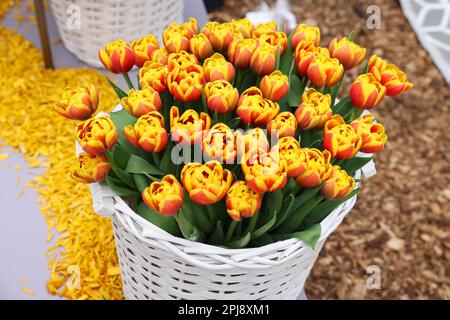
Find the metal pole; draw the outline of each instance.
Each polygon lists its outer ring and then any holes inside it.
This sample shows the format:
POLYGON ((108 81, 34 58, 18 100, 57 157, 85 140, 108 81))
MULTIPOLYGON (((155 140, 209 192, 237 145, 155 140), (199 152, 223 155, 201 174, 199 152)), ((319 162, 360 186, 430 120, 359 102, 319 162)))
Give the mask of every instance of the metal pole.
POLYGON ((48 32, 45 13, 44 4, 43 5, 44 0, 34 0, 36 14, 39 31, 43 54, 44 55, 45 67, 50 69, 54 69, 50 41, 49 42, 48 32))

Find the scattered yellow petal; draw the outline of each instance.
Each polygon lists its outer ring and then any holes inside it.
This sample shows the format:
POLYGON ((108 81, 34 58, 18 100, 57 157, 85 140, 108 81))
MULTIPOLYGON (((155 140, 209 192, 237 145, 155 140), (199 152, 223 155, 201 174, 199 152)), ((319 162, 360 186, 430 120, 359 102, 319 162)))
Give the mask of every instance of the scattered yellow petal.
POLYGON ((33 296, 34 296, 34 292, 27 288, 23 287, 20 289, 27 294, 33 296))
POLYGON ((28 280, 25 278, 20 278, 19 281, 21 283, 26 283, 28 280))
POLYGON ((47 242, 48 243, 52 241, 54 235, 51 233, 49 233, 47 237, 46 243, 47 242))
POLYGON ((1 154, 0 155, 0 160, 5 160, 9 158, 9 154, 5 153, 1 154))
POLYGON ((120 274, 120 268, 117 266, 113 267, 109 267, 108 270, 108 275, 111 276, 115 276, 120 274))

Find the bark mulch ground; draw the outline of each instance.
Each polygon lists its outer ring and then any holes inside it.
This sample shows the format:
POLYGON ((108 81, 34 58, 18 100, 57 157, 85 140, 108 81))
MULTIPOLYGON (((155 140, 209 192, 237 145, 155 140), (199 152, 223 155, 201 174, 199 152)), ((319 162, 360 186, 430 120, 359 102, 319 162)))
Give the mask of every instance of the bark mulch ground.
MULTIPOLYGON (((384 124, 389 136, 388 148, 376 156, 378 175, 365 182, 356 207, 337 230, 329 238, 306 285, 307 294, 310 299, 450 299, 450 153, 449 114, 450 90, 429 56, 420 44, 403 14, 397 1, 319 0, 291 1, 291 7, 299 22, 320 26, 322 31, 322 45, 326 44, 335 36, 341 37, 355 30, 358 34, 357 42, 368 49, 369 54, 374 53, 396 64, 407 73, 415 88, 408 93, 396 98, 387 98, 374 113, 380 122, 384 124), (381 30, 369 30, 366 25, 366 8, 374 3, 381 8, 381 30), (367 266, 377 265, 381 271, 381 286, 379 290, 367 289, 367 266)), ((230 19, 243 17, 247 11, 254 10, 261 1, 252 0, 225 0, 225 6, 209 14, 212 20, 226 21, 230 19)))

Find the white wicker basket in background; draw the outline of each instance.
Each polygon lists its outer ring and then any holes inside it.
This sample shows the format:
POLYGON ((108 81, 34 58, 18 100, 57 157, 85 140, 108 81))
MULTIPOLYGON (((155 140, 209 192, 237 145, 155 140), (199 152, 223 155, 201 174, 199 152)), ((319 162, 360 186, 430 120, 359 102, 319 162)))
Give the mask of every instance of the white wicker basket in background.
POLYGON ((81 60, 92 66, 98 67, 102 66, 97 54, 99 49, 103 48, 108 43, 117 39, 123 39, 129 43, 150 33, 160 37, 163 31, 170 22, 181 23, 183 20, 184 0, 50 0, 50 4, 59 32, 66 47, 81 60), (80 23, 78 28, 71 25, 71 19, 79 12, 80 23))

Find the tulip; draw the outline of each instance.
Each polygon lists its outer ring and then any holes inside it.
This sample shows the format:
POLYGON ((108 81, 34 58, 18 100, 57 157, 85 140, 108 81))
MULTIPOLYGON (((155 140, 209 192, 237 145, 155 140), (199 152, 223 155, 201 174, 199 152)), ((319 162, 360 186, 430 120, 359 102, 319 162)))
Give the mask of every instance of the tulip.
POLYGON ((215 26, 219 25, 219 23, 215 21, 209 21, 211 22, 207 22, 203 28, 202 27, 201 33, 207 36, 209 40, 210 33, 211 35, 211 31, 215 26))
POLYGON ((298 141, 294 137, 288 136, 280 139, 277 144, 274 148, 278 148, 279 156, 281 160, 285 160, 287 164, 287 177, 296 177, 300 175, 304 169, 303 163, 304 161, 303 157, 305 153, 301 151, 300 145, 298 141))
POLYGON ((136 57, 135 65, 140 68, 143 66, 146 61, 150 61, 152 57, 152 53, 159 48, 158 41, 154 35, 150 34, 140 39, 133 41, 131 47, 135 53, 136 57))
POLYGON ((166 91, 166 80, 168 73, 167 67, 157 62, 147 61, 144 65, 139 71, 138 75, 139 79, 139 84, 141 88, 147 87, 147 86, 151 87, 159 93, 162 93, 166 91))
POLYGON ((331 162, 330 164, 331 154, 327 150, 321 151, 317 149, 313 148, 310 149, 304 148, 301 150, 301 154, 299 158, 299 163, 301 164, 301 168, 299 170, 300 174, 296 177, 296 181, 299 185, 303 187, 310 188, 320 185, 331 173, 331 162))
POLYGON ((121 104, 128 113, 137 118, 138 118, 152 111, 159 111, 162 106, 162 102, 158 93, 152 87, 146 86, 142 90, 136 91, 133 89, 131 89, 127 97, 125 97, 121 100, 121 104))
POLYGON ((167 81, 167 85, 170 92, 178 101, 187 102, 191 102, 196 101, 200 99, 202 94, 202 89, 204 81, 202 67, 198 65, 189 65, 182 68, 177 68, 172 71, 168 74, 167 81))
POLYGON ((252 191, 262 194, 267 192, 271 192, 282 189, 285 185, 287 181, 287 164, 285 160, 281 159, 280 160, 277 152, 269 152, 265 153, 255 153, 246 155, 241 165, 243 173, 245 174, 245 179, 252 191))
POLYGON ((225 59, 221 54, 215 52, 211 57, 206 59, 203 64, 204 76, 206 82, 210 82, 218 80, 225 80, 231 83, 233 82, 235 74, 235 70, 232 64, 225 59))
POLYGON ((198 22, 194 17, 193 19, 192 17, 187 20, 189 21, 183 24, 183 25, 189 32, 189 37, 191 38, 198 33, 198 22))
POLYGON ((304 47, 302 43, 299 44, 295 53, 295 61, 297 70, 300 75, 304 77, 308 76, 308 70, 311 64, 323 56, 324 57, 329 58, 329 53, 328 49, 324 48, 319 48, 311 46, 311 43, 304 43, 304 47))
POLYGON ((309 130, 315 128, 322 128, 325 124, 332 116, 332 111, 331 106, 332 100, 330 94, 323 94, 319 92, 313 88, 309 88, 302 96, 302 101, 300 105, 295 112, 295 116, 299 127, 304 131, 309 130))
POLYGON ((232 86, 228 81, 224 80, 218 80, 207 83, 204 88, 204 92, 208 109, 219 114, 224 114, 232 111, 236 108, 239 97, 239 93, 237 89, 232 86))
POLYGON ((249 218, 255 215, 260 210, 261 206, 261 195, 257 193, 252 191, 251 189, 245 181, 236 181, 230 188, 227 194, 226 201, 227 212, 232 219, 240 222, 242 218, 249 218))
POLYGON ((325 181, 323 188, 321 189, 321 193, 324 198, 328 200, 340 199, 344 198, 350 194, 355 188, 356 183, 353 177, 349 176, 347 172, 336 165, 334 165, 331 170, 331 174, 325 181))
POLYGON ((279 113, 280 107, 277 103, 267 99, 263 98, 262 93, 257 87, 252 87, 243 92, 238 102, 238 105, 236 113, 240 117, 243 124, 246 125, 251 124, 255 126, 263 126, 270 122, 279 113))
POLYGON ((361 47, 345 37, 339 40, 336 38, 331 41, 328 48, 330 53, 331 57, 338 59, 345 69, 350 69, 360 64, 364 58, 366 53, 366 49, 361 47))
POLYGON ((278 70, 276 70, 270 74, 263 77, 261 81, 260 86, 263 96, 268 99, 274 101, 278 101, 283 99, 287 94, 289 90, 289 86, 288 77, 278 70))
POLYGON ((354 106, 360 109, 370 109, 376 107, 381 101, 384 97, 386 93, 386 88, 382 85, 374 74, 370 73, 366 73, 361 75, 357 77, 353 83, 350 88, 350 97, 352 102, 354 106))
POLYGON ((167 67, 169 72, 170 72, 177 68, 185 68, 191 65, 198 65, 198 61, 195 55, 189 53, 185 51, 182 51, 178 52, 169 54, 167 62, 167 67))
POLYGON ((276 63, 276 48, 271 46, 263 46, 255 49, 250 61, 250 65, 252 69, 257 75, 261 77, 265 75, 269 74, 274 71, 276 63))
POLYGON ((235 136, 230 128, 226 124, 222 123, 217 123, 206 133, 202 143, 202 147, 203 151, 207 158, 211 160, 216 160, 222 163, 231 164, 236 160, 235 136))
POLYGON ((87 120, 77 125, 76 130, 76 138, 82 149, 86 152, 92 155, 100 155, 114 146, 118 139, 118 133, 113 122, 110 117, 104 116, 87 120))
POLYGON ((231 23, 235 30, 239 32, 246 39, 251 38, 253 32, 255 28, 253 24, 249 19, 245 18, 237 20, 236 19, 232 19, 231 23))
POLYGON ((346 124, 344 120, 341 116, 336 114, 325 124, 324 131, 323 145, 324 149, 328 150, 333 158, 337 158, 339 160, 349 159, 355 156, 361 147, 362 141, 360 136, 351 125, 346 124))
POLYGON ((189 46, 189 34, 190 34, 188 29, 182 26, 176 25, 172 25, 167 28, 163 33, 163 39, 164 45, 168 53, 172 53, 177 52, 184 51, 188 50, 189 46))
POLYGON ((106 157, 102 155, 93 155, 86 153, 81 153, 78 158, 77 163, 72 172, 72 177, 80 182, 85 183, 93 183, 103 181, 106 177, 107 173, 110 171, 111 167, 106 157))
POLYGON ((278 114, 275 118, 268 123, 267 128, 269 134, 273 135, 278 133, 279 137, 294 136, 297 130, 297 121, 294 115, 290 112, 283 112, 278 114))
POLYGON ((393 64, 391 64, 386 61, 373 54, 369 60, 368 69, 370 73, 374 74, 381 84, 386 87, 386 95, 391 96, 396 96, 409 90, 413 87, 413 84, 408 81, 405 73, 401 71, 398 67, 393 64))
POLYGON ((374 118, 372 114, 367 114, 355 120, 350 124, 356 131, 361 137, 362 141, 361 147, 359 151, 365 153, 375 153, 383 149, 386 143, 388 138, 382 125, 377 123, 373 123, 374 118))
POLYGON ((293 33, 291 40, 292 48, 295 50, 296 49, 298 44, 302 41, 309 41, 313 42, 316 47, 319 45, 321 35, 320 34, 320 29, 317 27, 311 27, 304 24, 299 24, 296 28, 293 33))
POLYGON ((182 143, 186 144, 191 145, 195 143, 201 143, 202 139, 203 133, 211 128, 211 117, 207 114, 203 112, 199 114, 195 111, 191 109, 186 110, 181 116, 177 107, 172 107, 170 111, 170 118, 171 134, 173 139, 178 143, 182 143))
POLYGON ((263 24, 259 24, 253 32, 252 35, 253 39, 257 39, 263 34, 267 32, 273 32, 278 30, 278 27, 276 22, 275 21, 271 21, 263 24))
POLYGON ((372 55, 369 59, 368 66, 369 73, 370 71, 371 73, 374 68, 378 70, 379 71, 381 71, 385 69, 388 63, 384 60, 376 55, 372 55))
POLYGON ((236 134, 236 149, 238 157, 241 158, 248 154, 261 153, 265 153, 269 151, 270 147, 267 137, 263 130, 258 127, 248 130, 245 135, 240 131, 236 131, 235 136, 236 134))
POLYGON ((258 45, 261 46, 270 46, 275 48, 279 48, 280 52, 280 56, 283 54, 287 46, 287 42, 288 42, 286 34, 283 32, 271 31, 261 34, 257 39, 258 45))
POLYGON ((319 55, 308 67, 307 75, 311 82, 317 86, 320 87, 326 86, 328 88, 338 83, 343 75, 344 71, 344 67, 340 63, 338 59, 332 58, 323 55, 319 55))
POLYGON ((76 89, 70 88, 65 88, 63 92, 63 97, 59 103, 55 104, 54 108, 56 112, 69 119, 76 120, 85 120, 89 118, 94 114, 97 109, 99 101, 99 94, 95 87, 96 86, 85 86, 76 89))
POLYGON ((113 42, 108 44, 105 49, 100 50, 98 54, 101 61, 105 68, 111 72, 117 74, 126 73, 130 71, 133 67, 135 63, 136 56, 133 50, 125 41, 121 40, 117 40, 113 42))
POLYGON ((257 41, 253 39, 237 39, 232 41, 228 48, 228 58, 235 67, 239 69, 246 69, 250 67, 251 58, 254 52, 257 47, 257 41))
POLYGON ((137 148, 140 148, 148 152, 159 152, 165 149, 168 143, 168 135, 164 127, 164 118, 158 111, 152 111, 140 117, 135 124, 124 127, 123 132, 126 139, 137 148))
POLYGON ((178 181, 175 176, 171 175, 167 175, 159 182, 153 182, 149 187, 144 190, 142 194, 142 198, 145 204, 151 209, 157 212, 163 216, 173 216, 177 215, 179 211, 183 204, 184 198, 184 193, 181 185, 178 181))
POLYGON ((166 64, 167 66, 168 54, 169 54, 166 49, 167 48, 161 48, 156 50, 152 53, 151 60, 153 62, 155 62, 165 66, 166 64))
POLYGON ((210 205, 218 202, 224 198, 230 187, 233 181, 233 174, 228 170, 223 168, 221 164, 217 161, 210 161, 204 164, 196 163, 189 163, 185 165, 181 173, 181 179, 185 188, 188 193, 191 200, 196 203, 202 205, 210 205))
POLYGON ((215 51, 226 51, 229 45, 236 35, 231 24, 227 23, 221 24, 216 24, 209 30, 209 34, 208 36, 212 46, 215 51))
POLYGON ((191 38, 189 44, 190 50, 198 59, 203 61, 204 60, 209 57, 213 54, 213 51, 212 46, 208 38, 205 34, 198 34, 191 38))

